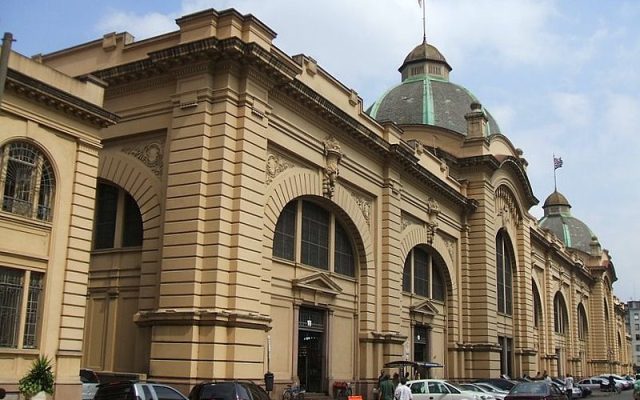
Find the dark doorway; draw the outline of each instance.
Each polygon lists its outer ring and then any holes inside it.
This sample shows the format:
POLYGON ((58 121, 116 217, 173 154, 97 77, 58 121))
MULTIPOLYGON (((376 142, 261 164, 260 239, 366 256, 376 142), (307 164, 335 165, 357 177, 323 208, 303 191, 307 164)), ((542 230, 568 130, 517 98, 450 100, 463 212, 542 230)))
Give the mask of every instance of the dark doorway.
POLYGON ((324 311, 300 308, 298 339, 298 375, 301 385, 305 388, 307 392, 316 393, 320 393, 325 392, 324 384, 324 328, 324 311))

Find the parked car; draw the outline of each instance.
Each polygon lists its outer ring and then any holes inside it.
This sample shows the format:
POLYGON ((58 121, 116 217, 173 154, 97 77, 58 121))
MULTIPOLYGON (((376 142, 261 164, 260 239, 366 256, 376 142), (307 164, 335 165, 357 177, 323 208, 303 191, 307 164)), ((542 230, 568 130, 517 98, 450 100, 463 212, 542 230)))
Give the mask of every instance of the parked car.
POLYGON ((495 400, 495 397, 487 393, 470 391, 460 389, 448 382, 438 379, 422 379, 420 380, 407 381, 407 385, 411 390, 413 400, 439 400, 445 398, 448 400, 495 400))
POLYGON ((152 383, 144 383, 132 381, 120 381, 108 383, 100 384, 93 400, 184 400, 188 399, 174 388, 167 385, 152 383))
POLYGON ((503 390, 509 391, 514 387, 516 383, 510 380, 501 378, 489 378, 485 379, 481 379, 474 381, 477 382, 481 382, 488 383, 503 390))
POLYGON ((530 382, 523 382, 519 383, 513 387, 505 398, 505 400, 568 400, 566 394, 557 385, 544 381, 534 381, 530 382))
POLYGON ((628 381, 623 379, 619 375, 613 374, 602 374, 596 377, 604 380, 605 385, 608 385, 610 375, 611 376, 612 376, 616 385, 617 388, 619 385, 622 390, 626 390, 631 389, 633 385, 628 381))
POLYGON ((464 383, 457 385, 464 390, 472 391, 481 392, 491 395, 498 400, 503 400, 505 396, 506 396, 508 392, 500 390, 494 388, 490 388, 479 383, 464 383))
POLYGON ((599 390, 600 388, 600 384, 604 381, 600 378, 586 378, 588 379, 583 379, 576 383, 582 388, 587 388, 593 391, 594 390, 599 390))
POLYGON ((252 382, 248 381, 223 381, 219 382, 203 382, 195 385, 191 390, 188 397, 189 400, 207 400, 211 399, 220 400, 271 400, 268 394, 263 388, 252 382))
MULTIPOLYGON (((572 390, 572 398, 580 398, 585 397, 582 390, 579 386, 580 385, 573 385, 572 390)), ((566 386, 564 380, 563 380, 559 378, 552 378, 552 383, 556 384, 559 388, 561 390, 566 392, 566 386)))
POLYGON ((99 383, 100 383, 98 377, 93 370, 81 368, 79 374, 82 385, 82 400, 93 400, 97 391, 99 383))
POLYGON ((489 392, 494 393, 494 396, 499 397, 495 395, 497 394, 495 393, 505 396, 508 394, 509 390, 505 390, 501 389, 498 387, 486 382, 474 382, 473 384, 477 386, 479 386, 488 390, 489 392))

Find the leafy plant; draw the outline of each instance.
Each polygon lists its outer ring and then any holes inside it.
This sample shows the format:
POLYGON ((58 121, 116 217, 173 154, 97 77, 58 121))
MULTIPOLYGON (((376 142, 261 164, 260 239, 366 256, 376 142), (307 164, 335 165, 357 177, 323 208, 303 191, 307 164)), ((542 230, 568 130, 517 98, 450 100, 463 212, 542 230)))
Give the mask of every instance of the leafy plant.
POLYGON ((29 371, 19 382, 19 391, 28 398, 33 396, 39 392, 43 391, 49 394, 53 394, 54 388, 54 375, 52 371, 53 366, 52 361, 45 356, 39 356, 33 363, 29 371))

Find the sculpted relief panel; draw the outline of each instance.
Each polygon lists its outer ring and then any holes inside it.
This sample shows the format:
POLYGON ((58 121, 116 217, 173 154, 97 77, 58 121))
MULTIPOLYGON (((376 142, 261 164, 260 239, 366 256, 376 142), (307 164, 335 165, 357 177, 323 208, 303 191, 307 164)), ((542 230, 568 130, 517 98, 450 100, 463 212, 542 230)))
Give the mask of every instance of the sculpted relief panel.
POLYGON ((150 141, 142 142, 130 145, 122 148, 123 153, 133 156, 139 160, 153 172, 158 177, 162 175, 163 169, 164 147, 164 140, 154 140, 150 141))

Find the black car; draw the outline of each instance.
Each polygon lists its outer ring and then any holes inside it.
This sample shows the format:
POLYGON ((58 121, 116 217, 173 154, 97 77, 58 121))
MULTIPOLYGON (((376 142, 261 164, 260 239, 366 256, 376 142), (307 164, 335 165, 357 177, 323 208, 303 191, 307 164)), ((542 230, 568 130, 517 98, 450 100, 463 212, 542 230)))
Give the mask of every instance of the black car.
POLYGON ((270 400, 268 393, 263 388, 252 382, 248 381, 222 381, 220 382, 205 382, 197 384, 193 387, 188 396, 189 400, 270 400))
POLYGON ((512 388, 507 396, 505 396, 504 400, 567 400, 567 396, 564 391, 560 389, 557 385, 546 381, 534 381, 530 382, 520 382, 512 388))

